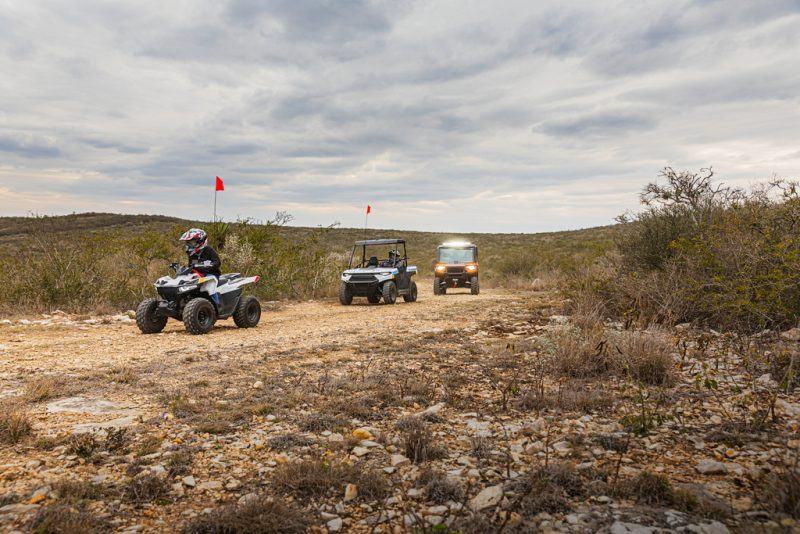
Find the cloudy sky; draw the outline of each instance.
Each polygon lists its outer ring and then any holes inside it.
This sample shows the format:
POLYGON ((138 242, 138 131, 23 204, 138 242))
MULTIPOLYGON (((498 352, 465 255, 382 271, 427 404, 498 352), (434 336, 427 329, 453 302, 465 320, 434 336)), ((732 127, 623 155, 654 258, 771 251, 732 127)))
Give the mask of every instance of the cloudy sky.
POLYGON ((294 214, 295 224, 360 226, 366 203, 375 207, 370 226, 445 231, 533 232, 608 224, 623 210, 636 207, 638 191, 666 165, 689 170, 711 165, 727 183, 746 184, 771 177, 800 178, 800 1, 740 0, 593 2, 333 0, 30 1, 0 0, 0 215, 53 214, 87 211, 164 214, 211 219, 214 175, 224 178, 227 190, 219 196, 219 213, 228 220, 243 216, 266 219, 279 209, 294 214))

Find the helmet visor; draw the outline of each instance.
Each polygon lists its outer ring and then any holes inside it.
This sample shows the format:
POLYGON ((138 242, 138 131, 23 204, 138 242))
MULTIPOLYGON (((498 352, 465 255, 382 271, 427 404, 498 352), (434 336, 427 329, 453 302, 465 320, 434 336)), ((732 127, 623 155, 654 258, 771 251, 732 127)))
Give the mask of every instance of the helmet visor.
POLYGON ((185 244, 187 249, 196 248, 199 246, 199 239, 190 239, 185 241, 185 244))

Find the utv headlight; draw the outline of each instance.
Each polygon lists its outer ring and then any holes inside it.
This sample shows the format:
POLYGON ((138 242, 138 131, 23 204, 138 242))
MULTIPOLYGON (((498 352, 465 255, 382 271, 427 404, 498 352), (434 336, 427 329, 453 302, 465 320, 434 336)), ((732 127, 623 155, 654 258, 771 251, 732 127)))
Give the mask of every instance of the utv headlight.
POLYGON ((446 271, 446 267, 444 264, 440 264, 435 266, 435 272, 439 273, 443 273, 446 271))
POLYGON ((477 270, 477 266, 475 265, 467 265, 466 267, 466 271, 469 272, 474 272, 477 270))

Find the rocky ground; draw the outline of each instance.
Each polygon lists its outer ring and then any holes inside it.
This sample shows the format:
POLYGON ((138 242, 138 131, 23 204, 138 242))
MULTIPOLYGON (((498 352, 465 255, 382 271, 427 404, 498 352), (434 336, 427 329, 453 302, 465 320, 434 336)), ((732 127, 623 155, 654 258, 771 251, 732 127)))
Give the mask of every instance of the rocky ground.
POLYGON ((565 317, 556 293, 511 293, 495 290, 476 297, 462 292, 436 298, 423 290, 417 303, 341 306, 332 301, 266 305, 259 328, 241 331, 225 320, 207 336, 190 336, 174 321, 159 335, 140 335, 129 315, 95 318, 61 314, 0 321, 0 527, 3 531, 70 532, 499 532, 720 533, 731 532, 798 532, 800 397, 785 386, 794 382, 795 333, 746 338, 692 330, 685 325, 670 331, 628 333, 619 325, 587 317, 565 317))

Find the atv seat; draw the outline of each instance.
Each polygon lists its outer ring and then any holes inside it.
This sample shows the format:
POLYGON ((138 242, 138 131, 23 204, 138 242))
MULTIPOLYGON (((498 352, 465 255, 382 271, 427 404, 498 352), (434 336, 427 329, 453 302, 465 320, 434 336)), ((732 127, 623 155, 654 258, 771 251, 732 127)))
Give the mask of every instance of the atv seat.
POLYGON ((224 274, 219 277, 218 278, 218 286, 220 286, 226 284, 227 282, 241 277, 241 273, 227 273, 229 274, 224 274))

